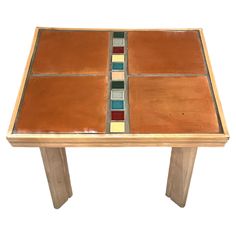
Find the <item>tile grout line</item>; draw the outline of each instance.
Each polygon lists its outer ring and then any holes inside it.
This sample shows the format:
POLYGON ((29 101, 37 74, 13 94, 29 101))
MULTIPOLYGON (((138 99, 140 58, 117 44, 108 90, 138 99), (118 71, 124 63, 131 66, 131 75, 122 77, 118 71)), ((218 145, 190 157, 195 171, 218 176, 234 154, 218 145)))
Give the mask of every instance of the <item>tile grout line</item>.
POLYGON ((128 77, 135 77, 139 78, 146 77, 192 77, 190 76, 194 77, 203 76, 208 76, 208 74, 175 74, 174 73, 172 74, 158 73, 154 74, 140 73, 138 74, 128 74, 128 77))
POLYGON ((124 62, 125 71, 124 84, 124 90, 125 96, 124 94, 125 104, 125 133, 129 133, 130 131, 129 113, 129 99, 128 92, 129 88, 128 77, 128 33, 126 32, 125 31, 124 36, 125 41, 124 52, 125 59, 124 62))
POLYGON ((36 74, 31 74, 31 77, 78 77, 89 76, 93 77, 100 76, 106 76, 110 73, 106 73, 92 74, 81 74, 83 73, 79 74, 79 73, 72 74, 60 73, 62 74, 56 73, 51 74, 47 73, 38 73, 40 74, 34 73, 36 74))
POLYGON ((108 76, 108 80, 107 87, 108 95, 107 108, 106 129, 106 133, 110 133, 111 114, 111 89, 112 67, 112 57, 113 39, 113 33, 111 32, 109 32, 109 50, 108 54, 109 66, 108 71, 109 69, 108 76))

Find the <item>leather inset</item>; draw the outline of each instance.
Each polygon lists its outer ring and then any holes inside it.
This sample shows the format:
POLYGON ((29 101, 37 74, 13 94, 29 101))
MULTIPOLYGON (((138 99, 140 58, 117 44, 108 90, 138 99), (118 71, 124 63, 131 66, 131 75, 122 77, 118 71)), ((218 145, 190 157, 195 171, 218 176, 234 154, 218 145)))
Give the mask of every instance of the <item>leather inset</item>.
POLYGON ((135 74, 145 73, 158 74, 163 73, 170 74, 206 74, 207 72, 205 66, 201 48, 200 40, 197 31, 138 31, 132 32, 128 32, 128 74, 135 74))
POLYGON ((109 32, 76 31, 66 31, 46 30, 42 30, 40 34, 39 42, 38 47, 32 69, 32 72, 37 74, 41 73, 52 74, 79 74, 77 73, 86 74, 106 74, 108 70, 109 61, 108 57, 109 43, 109 32))
POLYGON ((106 119, 108 94, 107 90, 108 78, 104 76, 75 76, 65 77, 61 76, 57 77, 51 76, 49 77, 31 77, 29 80, 18 116, 15 128, 16 133, 48 133, 52 132, 61 133, 75 133, 79 132, 88 133, 104 133, 106 128, 106 119))
POLYGON ((129 77, 129 99, 130 121, 130 133, 219 133, 219 126, 214 105, 210 92, 207 77, 202 76, 187 77, 129 77))

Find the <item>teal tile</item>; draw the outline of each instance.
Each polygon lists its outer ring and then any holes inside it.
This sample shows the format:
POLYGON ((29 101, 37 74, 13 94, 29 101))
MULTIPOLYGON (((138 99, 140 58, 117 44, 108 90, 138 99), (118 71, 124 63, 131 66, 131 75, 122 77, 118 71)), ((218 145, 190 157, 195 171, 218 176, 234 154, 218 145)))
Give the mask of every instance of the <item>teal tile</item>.
POLYGON ((111 100, 111 109, 114 110, 123 110, 124 108, 124 101, 122 100, 111 100))
POLYGON ((112 89, 124 89, 124 81, 112 81, 112 87, 111 85, 112 89))
POLYGON ((124 68, 124 64, 119 62, 113 62, 112 65, 112 70, 123 70, 124 68))
POLYGON ((114 38, 124 38, 124 32, 114 32, 113 35, 114 38))

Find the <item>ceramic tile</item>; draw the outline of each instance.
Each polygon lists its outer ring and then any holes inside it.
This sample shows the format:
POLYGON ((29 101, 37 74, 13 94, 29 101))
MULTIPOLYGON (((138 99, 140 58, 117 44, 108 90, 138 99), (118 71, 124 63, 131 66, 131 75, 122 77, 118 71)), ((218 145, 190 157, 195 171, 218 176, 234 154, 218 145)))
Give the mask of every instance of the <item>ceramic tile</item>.
POLYGON ((113 35, 114 38, 124 38, 124 32, 114 32, 113 35))
POLYGON ((114 90, 114 88, 111 92, 111 99, 114 100, 124 100, 124 90, 114 90))
POLYGON ((121 69, 121 72, 124 68, 124 63, 118 62, 113 62, 112 65, 112 70, 114 71, 118 70, 119 72, 121 69))
POLYGON ((111 100, 111 109, 114 110, 123 110, 124 108, 124 101, 122 100, 111 100))
POLYGON ((125 123, 123 122, 111 122, 110 125, 110 132, 115 133, 125 132, 125 123))
POLYGON ((121 38, 113 38, 113 46, 116 47, 121 47, 125 46, 125 40, 121 38))
POLYGON ((124 62, 124 55, 119 55, 116 54, 112 55, 112 62, 124 62))
POLYGON ((124 89, 124 81, 112 81, 112 83, 111 88, 114 89, 124 89))
POLYGON ((112 111, 111 114, 111 120, 124 120, 124 111, 112 111))
POLYGON ((124 47, 113 47, 113 53, 116 54, 123 54, 124 52, 124 47))
POLYGON ((124 72, 117 71, 119 72, 112 72, 112 80, 124 80, 125 77, 124 72))

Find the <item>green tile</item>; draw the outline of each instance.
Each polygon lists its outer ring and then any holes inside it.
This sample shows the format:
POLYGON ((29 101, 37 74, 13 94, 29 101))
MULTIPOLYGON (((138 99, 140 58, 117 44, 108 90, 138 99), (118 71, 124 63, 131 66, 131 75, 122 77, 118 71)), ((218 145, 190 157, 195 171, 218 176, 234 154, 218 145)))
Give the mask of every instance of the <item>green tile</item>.
POLYGON ((112 89, 124 89, 124 81, 112 81, 112 87, 111 85, 112 89))
POLYGON ((124 32, 114 32, 113 35, 114 38, 124 38, 124 32))

